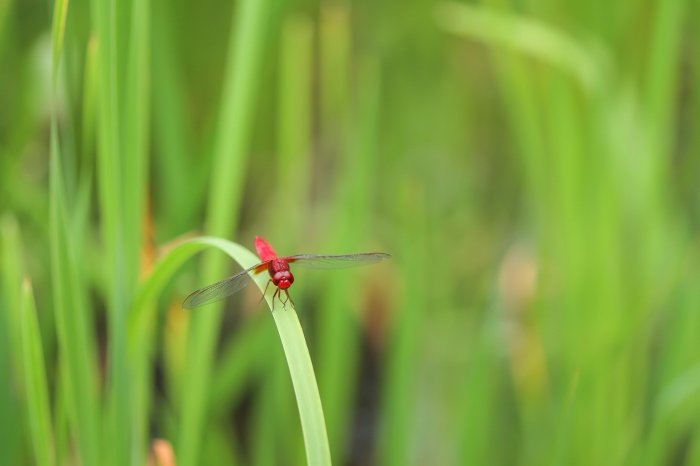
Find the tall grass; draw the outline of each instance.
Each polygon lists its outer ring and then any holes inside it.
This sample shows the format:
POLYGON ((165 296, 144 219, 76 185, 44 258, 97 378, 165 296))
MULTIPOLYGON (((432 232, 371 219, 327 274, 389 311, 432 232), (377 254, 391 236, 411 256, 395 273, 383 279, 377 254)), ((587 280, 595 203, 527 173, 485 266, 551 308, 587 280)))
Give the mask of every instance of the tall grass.
POLYGON ((0 381, 0 457, 9 464, 147 464, 156 438, 171 444, 178 464, 467 464, 698 464, 700 457, 698 331, 698 138, 693 125, 700 115, 697 5, 687 0, 600 2, 446 2, 410 1, 398 9, 369 2, 202 2, 57 0, 48 11, 23 2, 0 2, 0 381), (248 290, 210 307, 183 312, 179 305, 188 292, 226 277, 257 260, 244 247, 258 234, 270 240, 280 254, 385 251, 394 255, 390 262, 353 271, 296 271, 292 294, 300 313, 258 306, 259 292, 248 290))

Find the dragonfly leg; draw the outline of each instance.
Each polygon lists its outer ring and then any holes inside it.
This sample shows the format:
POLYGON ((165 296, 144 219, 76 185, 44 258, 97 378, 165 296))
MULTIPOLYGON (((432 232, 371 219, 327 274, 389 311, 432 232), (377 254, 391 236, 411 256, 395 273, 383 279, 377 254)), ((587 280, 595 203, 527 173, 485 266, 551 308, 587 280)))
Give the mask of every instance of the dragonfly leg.
MULTIPOLYGON (((287 301, 291 302, 293 308, 295 309, 295 305, 288 292, 288 290, 284 290, 287 297, 287 301)), ((286 301, 285 302, 286 304, 286 301)))
POLYGON ((275 299, 280 293, 280 292, 279 288, 277 288, 274 293, 272 299, 272 310, 274 310, 275 299))
POLYGON ((269 280, 264 291, 263 290, 263 294, 259 302, 258 303, 258 307, 260 304, 264 299, 266 295, 266 293, 270 283, 273 281, 271 280, 269 280))

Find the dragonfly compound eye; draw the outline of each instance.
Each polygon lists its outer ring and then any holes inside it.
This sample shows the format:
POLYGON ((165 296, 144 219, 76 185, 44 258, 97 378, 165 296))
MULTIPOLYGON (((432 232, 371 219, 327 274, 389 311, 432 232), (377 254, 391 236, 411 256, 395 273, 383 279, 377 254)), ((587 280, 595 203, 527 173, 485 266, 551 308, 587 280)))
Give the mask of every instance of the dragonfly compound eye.
POLYGON ((281 281, 285 280, 290 282, 290 284, 294 281, 293 277, 289 271, 280 271, 275 273, 272 277, 273 284, 278 285, 281 281))

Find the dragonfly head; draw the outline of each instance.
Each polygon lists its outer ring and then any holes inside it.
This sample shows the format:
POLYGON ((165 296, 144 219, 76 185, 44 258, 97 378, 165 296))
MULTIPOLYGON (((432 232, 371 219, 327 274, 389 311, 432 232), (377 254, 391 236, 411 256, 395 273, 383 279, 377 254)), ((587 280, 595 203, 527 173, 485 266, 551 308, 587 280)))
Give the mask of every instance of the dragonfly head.
POLYGON ((283 271, 277 272, 273 275, 272 280, 274 285, 283 290, 288 289, 294 281, 294 278, 291 272, 287 270, 288 271, 283 271))

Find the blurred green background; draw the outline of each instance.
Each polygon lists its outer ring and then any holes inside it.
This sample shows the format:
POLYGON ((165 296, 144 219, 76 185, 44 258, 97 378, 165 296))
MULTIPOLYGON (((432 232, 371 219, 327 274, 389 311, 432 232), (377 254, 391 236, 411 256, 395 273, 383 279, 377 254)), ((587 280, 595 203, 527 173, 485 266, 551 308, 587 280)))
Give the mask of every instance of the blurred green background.
MULTIPOLYGON (((255 234, 266 238, 280 254, 385 251, 394 257, 373 267, 342 271, 297 271, 292 290, 316 371, 333 461, 342 465, 700 465, 700 280, 698 235, 700 152, 700 4, 687 0, 487 0, 466 3, 414 0, 407 2, 107 0, 0 0, 0 454, 2 464, 147 465, 153 439, 160 450, 172 448, 178 464, 300 465, 307 463, 294 393, 274 322, 254 286, 219 305, 183 312, 179 306, 187 293, 241 270, 223 254, 208 252, 192 260, 171 254, 172 264, 157 262, 185 238, 205 234, 230 239, 252 249, 255 234)), ((173 464, 160 452, 158 464, 173 464)))

